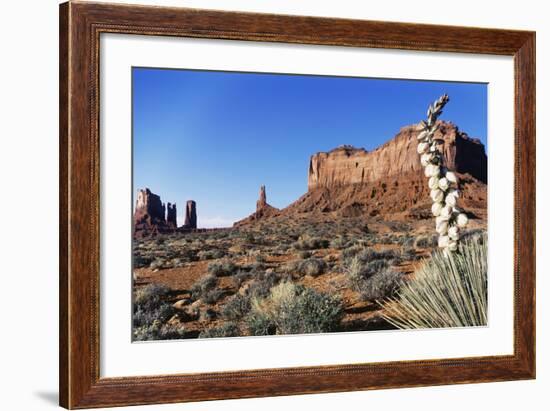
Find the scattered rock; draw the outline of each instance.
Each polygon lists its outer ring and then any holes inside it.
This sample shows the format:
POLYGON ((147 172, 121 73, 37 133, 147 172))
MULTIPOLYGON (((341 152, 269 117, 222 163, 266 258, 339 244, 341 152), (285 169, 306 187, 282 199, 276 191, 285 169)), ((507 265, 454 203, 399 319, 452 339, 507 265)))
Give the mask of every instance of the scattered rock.
POLYGON ((192 300, 187 298, 183 298, 185 299, 182 299, 173 304, 173 307, 178 310, 182 310, 186 309, 186 306, 189 306, 192 302, 192 300))

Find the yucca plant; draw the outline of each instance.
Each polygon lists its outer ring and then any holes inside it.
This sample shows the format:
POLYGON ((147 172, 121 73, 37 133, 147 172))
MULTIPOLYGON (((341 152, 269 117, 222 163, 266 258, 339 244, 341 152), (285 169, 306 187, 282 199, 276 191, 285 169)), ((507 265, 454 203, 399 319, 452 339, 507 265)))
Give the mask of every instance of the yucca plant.
POLYGON ((401 329, 422 328, 436 328, 482 326, 487 324, 487 254, 486 235, 465 239, 458 245, 458 252, 450 253, 440 250, 434 252, 431 258, 424 263, 409 281, 404 282, 396 297, 389 299, 382 303, 384 309, 382 315, 388 322, 401 329))
POLYGON ((437 120, 449 99, 448 95, 444 94, 429 107, 427 114, 427 121, 421 121, 418 128, 420 132, 417 137, 418 141, 417 151, 420 156, 420 161, 424 169, 425 175, 429 178, 428 185, 430 189, 430 196, 433 202, 431 210, 436 220, 436 231, 439 235, 438 246, 450 252, 458 250, 458 241, 460 237, 460 229, 466 226, 468 222, 468 217, 457 205, 457 200, 459 196, 457 175, 444 166, 444 158, 440 146, 444 144, 444 140, 435 138, 435 134, 439 127, 437 120))

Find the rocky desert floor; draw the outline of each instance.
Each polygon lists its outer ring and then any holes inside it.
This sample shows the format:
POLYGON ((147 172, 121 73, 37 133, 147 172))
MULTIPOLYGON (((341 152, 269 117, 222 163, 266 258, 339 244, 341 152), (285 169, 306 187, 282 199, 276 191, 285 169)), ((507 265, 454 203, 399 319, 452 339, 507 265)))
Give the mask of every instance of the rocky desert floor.
MULTIPOLYGON (((398 217, 393 221, 376 217, 335 218, 331 215, 307 213, 302 216, 281 216, 268 219, 246 227, 220 229, 201 232, 178 233, 134 240, 134 340, 212 337, 377 330, 393 328, 380 317, 382 307, 379 302, 395 294, 402 282, 408 280, 436 246, 437 238, 433 230, 433 219, 423 219, 404 222, 398 217)), ((485 220, 472 220, 466 235, 484 230, 485 220)))

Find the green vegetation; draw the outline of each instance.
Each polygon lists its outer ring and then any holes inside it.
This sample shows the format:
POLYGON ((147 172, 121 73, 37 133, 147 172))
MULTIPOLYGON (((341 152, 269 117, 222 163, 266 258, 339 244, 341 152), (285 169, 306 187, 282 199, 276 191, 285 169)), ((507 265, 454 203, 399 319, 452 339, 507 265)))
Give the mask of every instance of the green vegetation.
POLYGON ((256 335, 264 335, 271 330, 278 334, 317 333, 336 331, 343 315, 343 306, 339 299, 316 291, 312 289, 287 282, 283 282, 271 289, 270 294, 265 298, 252 298, 251 318, 249 320, 249 329, 256 335))
POLYGON ((485 236, 473 236, 460 242, 458 252, 450 253, 443 251, 436 251, 415 274, 413 279, 403 284, 401 289, 396 297, 389 300, 383 304, 383 316, 389 322, 399 328, 430 328, 482 326, 487 324, 487 248, 485 236))

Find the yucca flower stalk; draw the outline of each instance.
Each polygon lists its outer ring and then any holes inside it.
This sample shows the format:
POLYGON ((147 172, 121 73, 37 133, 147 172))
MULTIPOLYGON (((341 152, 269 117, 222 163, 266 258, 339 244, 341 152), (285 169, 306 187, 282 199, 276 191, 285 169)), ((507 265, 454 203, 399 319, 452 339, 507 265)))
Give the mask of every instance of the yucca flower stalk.
POLYGON ((428 107, 427 121, 420 121, 417 151, 420 156, 420 161, 424 169, 425 175, 428 179, 428 185, 430 189, 430 196, 433 202, 431 210, 435 218, 435 229, 439 235, 438 246, 450 252, 457 250, 460 236, 460 228, 464 228, 468 222, 468 218, 457 205, 457 200, 459 196, 457 175, 453 172, 448 170, 444 165, 443 156, 438 146, 443 144, 443 140, 435 138, 435 134, 438 129, 437 120, 450 98, 445 94, 428 107))

